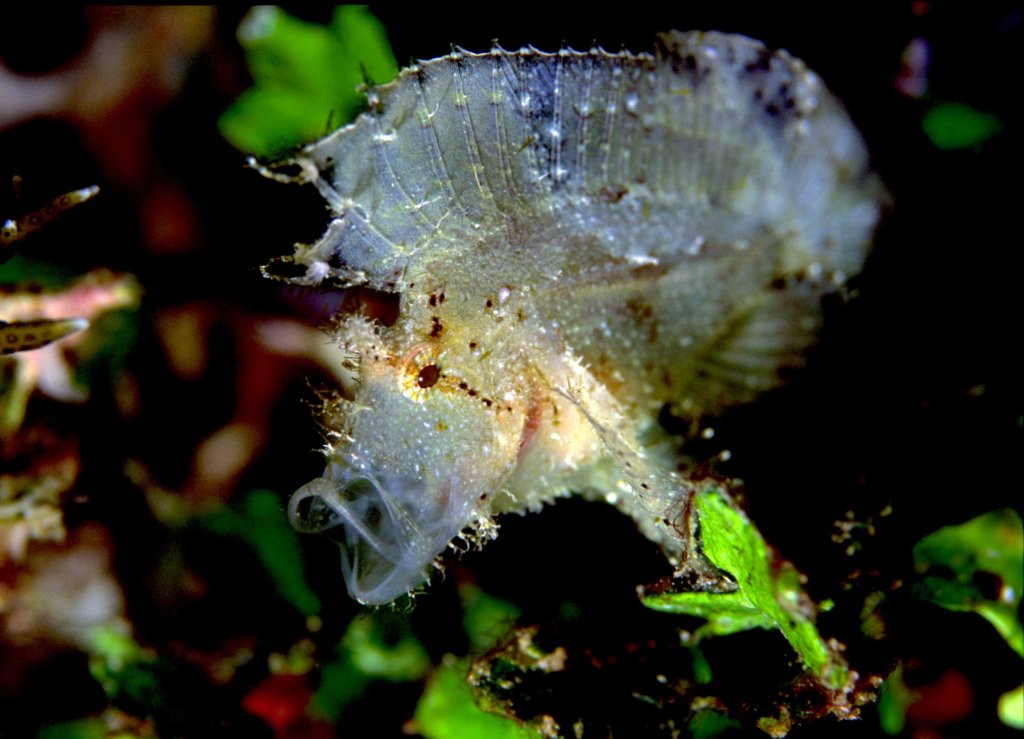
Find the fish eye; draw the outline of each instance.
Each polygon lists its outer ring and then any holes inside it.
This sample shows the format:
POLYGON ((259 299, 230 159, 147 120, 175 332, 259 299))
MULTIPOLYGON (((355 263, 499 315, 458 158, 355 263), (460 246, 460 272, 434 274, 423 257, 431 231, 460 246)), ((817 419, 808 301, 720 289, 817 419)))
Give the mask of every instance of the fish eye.
POLYGON ((416 381, 420 388, 427 389, 434 386, 438 381, 440 377, 440 371, 438 367, 432 363, 423 367, 418 374, 416 381))

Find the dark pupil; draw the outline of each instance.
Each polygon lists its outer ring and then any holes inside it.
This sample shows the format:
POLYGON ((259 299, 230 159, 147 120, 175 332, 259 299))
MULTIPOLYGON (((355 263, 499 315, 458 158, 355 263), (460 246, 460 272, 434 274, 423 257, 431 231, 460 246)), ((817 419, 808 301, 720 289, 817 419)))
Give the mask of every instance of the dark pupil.
POLYGON ((418 374, 417 378, 417 382, 420 387, 425 389, 434 386, 437 382, 440 376, 440 371, 436 365, 431 364, 422 368, 418 374))

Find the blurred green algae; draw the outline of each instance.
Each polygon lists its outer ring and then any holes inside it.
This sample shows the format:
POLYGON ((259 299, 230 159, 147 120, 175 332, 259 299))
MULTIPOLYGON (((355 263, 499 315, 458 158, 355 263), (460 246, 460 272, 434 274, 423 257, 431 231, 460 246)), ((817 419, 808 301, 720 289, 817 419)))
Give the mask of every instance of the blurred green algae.
POLYGON ((220 130, 227 140, 238 149, 260 156, 274 156, 323 136, 335 128, 352 120, 365 105, 366 98, 359 88, 366 83, 380 84, 390 81, 399 71, 382 25, 364 6, 338 6, 327 26, 303 21, 274 6, 259 6, 250 11, 238 29, 238 40, 244 49, 254 84, 223 113, 219 121, 220 130))

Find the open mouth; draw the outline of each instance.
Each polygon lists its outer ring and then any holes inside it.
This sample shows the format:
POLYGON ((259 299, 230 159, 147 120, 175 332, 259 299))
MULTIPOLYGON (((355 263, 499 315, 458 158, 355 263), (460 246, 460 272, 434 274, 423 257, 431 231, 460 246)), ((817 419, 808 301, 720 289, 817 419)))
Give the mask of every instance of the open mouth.
POLYGON ((299 531, 324 534, 339 544, 347 587, 352 597, 365 604, 384 604, 404 595, 426 581, 430 573, 431 563, 466 523, 453 510, 449 486, 448 494, 431 493, 424 479, 395 476, 383 477, 379 480, 369 475, 354 475, 351 470, 335 471, 337 478, 317 478, 294 493, 289 504, 289 514, 293 524, 299 531))

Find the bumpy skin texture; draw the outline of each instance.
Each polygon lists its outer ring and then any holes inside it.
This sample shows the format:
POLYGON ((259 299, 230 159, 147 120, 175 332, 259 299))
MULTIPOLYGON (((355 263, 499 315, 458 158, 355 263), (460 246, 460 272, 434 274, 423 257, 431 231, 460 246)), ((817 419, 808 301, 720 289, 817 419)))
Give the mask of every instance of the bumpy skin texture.
POLYGON ((677 565, 692 553, 691 525, 683 521, 692 486, 679 476, 655 419, 666 403, 684 417, 716 412, 777 384, 779 369, 796 365, 817 329, 820 297, 861 267, 879 212, 882 190, 868 168, 864 145, 840 106, 801 62, 743 37, 713 33, 672 33, 659 37, 653 54, 529 50, 458 53, 404 70, 396 81, 371 92, 369 112, 290 160, 323 193, 334 215, 323 238, 287 259, 305 268, 299 282, 366 286, 400 295, 398 319, 388 327, 357 314, 341 319, 335 334, 352 361, 353 383, 325 405, 328 470, 293 496, 290 513, 298 529, 328 532, 341 543, 349 593, 364 603, 386 603, 422 584, 448 543, 467 528, 487 537, 495 513, 530 510, 569 492, 603 497, 623 508, 677 565))

